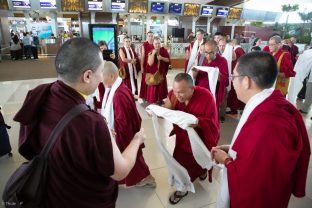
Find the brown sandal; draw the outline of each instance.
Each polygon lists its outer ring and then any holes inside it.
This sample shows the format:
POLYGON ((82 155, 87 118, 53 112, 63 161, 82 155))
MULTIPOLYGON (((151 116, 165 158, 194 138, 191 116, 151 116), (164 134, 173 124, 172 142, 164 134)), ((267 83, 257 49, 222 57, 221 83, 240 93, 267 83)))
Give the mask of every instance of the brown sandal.
POLYGON ((178 203, 181 199, 188 195, 188 191, 182 195, 178 195, 178 191, 175 191, 169 198, 169 200, 170 204, 174 205, 178 203))

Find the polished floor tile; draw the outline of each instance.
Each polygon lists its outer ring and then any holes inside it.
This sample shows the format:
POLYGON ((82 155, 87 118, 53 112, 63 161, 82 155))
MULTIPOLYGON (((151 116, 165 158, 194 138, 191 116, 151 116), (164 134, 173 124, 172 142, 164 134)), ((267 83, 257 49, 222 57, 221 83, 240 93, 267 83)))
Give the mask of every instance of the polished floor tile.
MULTIPOLYGON (((149 104, 140 101, 136 103, 139 112, 142 118, 142 126, 145 130, 146 136, 145 146, 143 153, 152 175, 156 178, 157 188, 139 188, 135 187, 126 189, 120 188, 116 208, 168 208, 172 207, 179 208, 215 208, 220 181, 220 176, 218 168, 214 168, 213 175, 213 182, 209 183, 207 180, 203 182, 197 181, 194 182, 196 193, 190 193, 178 204, 173 206, 169 203, 168 199, 170 195, 174 190, 168 183, 168 174, 165 161, 159 150, 155 141, 155 137, 151 119, 145 111, 145 107, 149 104)), ((10 137, 14 155, 11 159, 6 156, 0 158, 0 194, 2 194, 3 186, 10 175, 24 160, 17 152, 19 129, 19 124, 13 121, 14 116, 21 106, 28 91, 29 90, 40 84, 52 82, 55 78, 38 79, 0 82, 0 105, 3 109, 2 112, 7 123, 13 127, 8 132, 10 137)), ((308 174, 306 193, 307 191, 307 196, 301 199, 292 197, 290 201, 289 208, 312 208, 312 161, 310 158, 310 166, 308 174)), ((232 138, 240 116, 226 116, 226 122, 221 124, 221 134, 219 144, 229 144, 232 138)), ((303 115, 310 139, 311 146, 312 130, 312 120, 309 119, 312 115, 312 110, 307 115, 303 115)), ((170 70, 168 76, 168 87, 170 90, 174 76, 181 70, 170 70)), ((171 138, 165 138, 167 149, 171 152, 175 144, 175 137, 171 138)), ((170 131, 170 125, 167 125, 168 131, 170 131)))

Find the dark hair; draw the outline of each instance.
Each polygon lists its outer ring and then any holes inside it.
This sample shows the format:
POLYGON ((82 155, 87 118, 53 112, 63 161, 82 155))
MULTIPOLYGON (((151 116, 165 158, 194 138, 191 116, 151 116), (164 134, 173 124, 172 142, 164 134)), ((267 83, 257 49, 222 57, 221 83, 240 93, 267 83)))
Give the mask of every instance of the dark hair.
POLYGON ((108 47, 107 43, 105 43, 107 42, 102 40, 98 42, 99 47, 100 46, 104 46, 104 44, 107 48, 108 47))
POLYGON ((14 35, 12 39, 14 44, 18 44, 19 40, 18 36, 16 35, 14 35))
POLYGON ((91 70, 95 72, 102 62, 102 54, 98 45, 97 45, 90 40, 86 38, 74 38, 65 42, 59 50, 56 56, 55 60, 55 64, 56 70, 59 76, 65 80, 72 82, 75 82, 83 72, 87 70, 91 70))
POLYGON ((179 82, 184 80, 185 81, 187 82, 189 87, 192 87, 193 85, 193 80, 191 76, 187 73, 180 73, 176 75, 174 79, 175 82, 179 82))
POLYGON ((200 29, 199 28, 196 32, 196 33, 199 32, 202 34, 205 34, 204 30, 200 29))
POLYGON ((224 34, 218 31, 213 35, 216 36, 218 35, 219 36, 224 36, 224 34))
POLYGON ((238 59, 237 71, 239 75, 244 75, 250 77, 256 84, 259 88, 263 89, 267 89, 272 87, 276 79, 278 73, 276 61, 272 55, 268 53, 260 51, 256 51, 256 52, 247 53, 247 54, 243 56, 238 59))
POLYGON ((154 32, 150 31, 148 31, 147 34, 152 33, 150 34, 154 34, 154 32))

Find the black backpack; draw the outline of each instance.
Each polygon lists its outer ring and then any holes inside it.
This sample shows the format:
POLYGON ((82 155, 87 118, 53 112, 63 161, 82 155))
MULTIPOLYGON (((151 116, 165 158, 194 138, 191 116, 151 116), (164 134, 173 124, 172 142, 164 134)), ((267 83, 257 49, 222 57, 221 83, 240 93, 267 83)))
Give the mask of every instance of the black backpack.
POLYGON ((58 123, 51 133, 49 137, 47 142, 41 151, 39 155, 35 156, 32 160, 24 163, 13 173, 7 182, 5 186, 2 198, 3 202, 5 208, 38 208, 41 206, 43 194, 46 188, 47 175, 48 161, 48 156, 50 151, 53 147, 59 135, 67 124, 76 116, 85 111, 89 109, 85 104, 79 104, 66 114, 58 123))

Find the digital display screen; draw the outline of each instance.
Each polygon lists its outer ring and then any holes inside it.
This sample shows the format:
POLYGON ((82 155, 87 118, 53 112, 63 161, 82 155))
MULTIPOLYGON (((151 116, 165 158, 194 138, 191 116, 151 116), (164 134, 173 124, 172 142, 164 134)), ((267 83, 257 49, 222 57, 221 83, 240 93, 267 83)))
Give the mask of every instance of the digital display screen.
POLYGON ((170 3, 169 8, 169 13, 177 14, 181 14, 182 12, 182 6, 183 6, 182 4, 174 3, 170 3))
POLYGON ((216 11, 216 16, 221 17, 227 17, 229 10, 229 8, 218 8, 216 11))
POLYGON ((91 28, 91 33, 93 42, 97 44, 100 42, 98 41, 104 41, 107 43, 108 47, 108 49, 113 51, 114 53, 116 52, 115 45, 115 29, 112 27, 98 27, 96 26, 91 28))
POLYGON ((88 10, 96 10, 100 11, 103 10, 102 5, 103 7, 103 3, 102 0, 94 0, 92 1, 88 1, 88 10))
POLYGON ((184 4, 184 15, 194 16, 198 16, 200 7, 200 4, 191 4, 188 3, 184 4))
POLYGON ((40 8, 45 9, 57 9, 56 4, 56 0, 40 0, 40 8))
POLYGON ((201 15, 204 16, 211 16, 213 12, 213 7, 212 6, 208 6, 204 5, 202 6, 201 15))
POLYGON ((14 8, 25 8, 30 9, 31 7, 30 0, 12 0, 12 4, 14 8))
POLYGON ((126 11, 126 5, 125 0, 112 0, 111 3, 111 10, 114 11, 126 11))
POLYGON ((165 4, 163 3, 156 2, 152 2, 151 5, 151 12, 154 13, 164 13, 164 8, 165 4))

